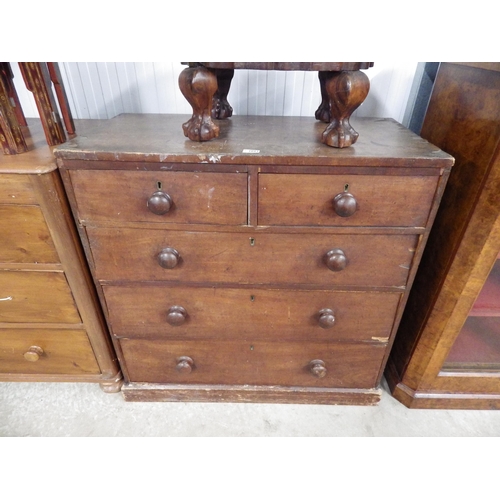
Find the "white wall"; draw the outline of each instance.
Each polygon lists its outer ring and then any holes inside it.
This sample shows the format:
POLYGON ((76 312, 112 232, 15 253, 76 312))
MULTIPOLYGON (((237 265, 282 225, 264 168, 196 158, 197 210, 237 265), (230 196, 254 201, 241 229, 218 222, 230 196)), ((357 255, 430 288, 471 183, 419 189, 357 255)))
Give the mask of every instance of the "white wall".
MULTIPOLYGON (((177 83, 179 74, 186 67, 177 62, 136 63, 132 62, 77 62, 60 62, 59 64, 74 119, 96 118, 100 119, 111 118, 122 113, 158 113, 191 114, 192 110, 180 91, 177 83)), ((317 72, 292 72, 236 70, 228 98, 235 115, 262 115, 313 116, 321 100, 317 72)), ((358 116, 391 117, 402 123, 418 62, 375 62, 374 67, 365 71, 371 82, 369 95, 361 107, 354 113, 358 116)), ((17 63, 11 63, 15 77, 14 81, 26 116, 31 117, 38 116, 32 95, 25 88, 17 63)))

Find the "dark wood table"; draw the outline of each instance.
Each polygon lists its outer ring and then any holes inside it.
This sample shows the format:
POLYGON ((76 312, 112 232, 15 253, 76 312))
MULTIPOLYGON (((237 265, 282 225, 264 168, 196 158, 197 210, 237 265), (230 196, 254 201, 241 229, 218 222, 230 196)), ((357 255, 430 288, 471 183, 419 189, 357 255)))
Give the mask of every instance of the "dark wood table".
POLYGON ((373 62, 197 62, 189 62, 187 68, 183 70, 179 78, 180 90, 193 108, 193 115, 183 126, 185 136, 194 141, 203 142, 218 137, 220 128, 212 119, 225 119, 231 117, 233 110, 227 99, 235 69, 294 71, 318 71, 322 101, 315 114, 316 119, 328 124, 320 139, 326 145, 339 148, 348 147, 355 143, 359 135, 350 124, 349 120, 354 110, 360 106, 367 96, 370 84, 367 76, 360 70, 372 67, 373 62))

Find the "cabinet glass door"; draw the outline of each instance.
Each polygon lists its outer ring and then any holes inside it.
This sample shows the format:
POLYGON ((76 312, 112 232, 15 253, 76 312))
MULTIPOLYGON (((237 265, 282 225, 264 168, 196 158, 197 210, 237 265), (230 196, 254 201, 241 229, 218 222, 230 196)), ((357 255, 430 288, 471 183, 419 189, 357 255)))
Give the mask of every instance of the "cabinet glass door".
POLYGON ((453 370, 496 371, 500 370, 500 255, 499 255, 488 277, 453 346, 443 367, 444 370, 453 370))

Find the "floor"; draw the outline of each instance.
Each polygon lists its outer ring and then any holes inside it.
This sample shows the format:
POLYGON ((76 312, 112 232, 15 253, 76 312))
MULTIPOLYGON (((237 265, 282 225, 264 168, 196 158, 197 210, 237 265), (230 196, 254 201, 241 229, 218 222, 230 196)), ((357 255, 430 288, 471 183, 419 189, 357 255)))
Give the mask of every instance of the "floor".
POLYGON ((424 410, 410 410, 391 397, 385 385, 380 405, 373 407, 312 405, 291 405, 212 403, 126 403, 120 394, 104 394, 97 385, 70 383, 0 383, 0 437, 38 437, 239 437, 433 437, 500 437, 500 411, 424 410))

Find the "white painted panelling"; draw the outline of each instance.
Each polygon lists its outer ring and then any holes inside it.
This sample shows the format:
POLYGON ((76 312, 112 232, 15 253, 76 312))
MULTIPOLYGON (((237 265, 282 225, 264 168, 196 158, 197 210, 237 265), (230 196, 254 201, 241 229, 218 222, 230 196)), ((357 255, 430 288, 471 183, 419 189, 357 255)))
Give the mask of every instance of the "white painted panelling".
MULTIPOLYGON (((79 62, 75 63, 59 63, 70 105, 74 118, 111 118, 122 113, 174 113, 191 114, 192 110, 177 86, 179 74, 186 67, 176 62, 119 62, 113 63, 79 62)), ((236 115, 313 116, 321 100, 318 77, 316 72, 292 72, 237 70, 233 79, 228 99, 236 115)), ((417 66, 417 62, 375 62, 375 66, 365 71, 371 82, 369 95, 361 107, 355 112, 355 116, 390 117, 402 122, 417 66)), ((16 63, 12 63, 16 85, 25 114, 29 117, 38 116, 31 93, 26 91, 16 63)))

